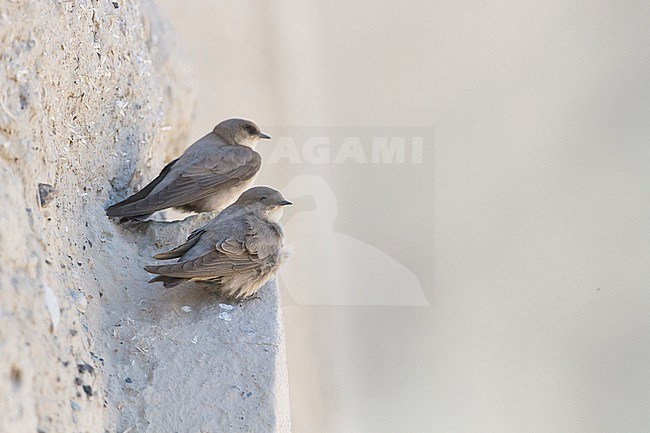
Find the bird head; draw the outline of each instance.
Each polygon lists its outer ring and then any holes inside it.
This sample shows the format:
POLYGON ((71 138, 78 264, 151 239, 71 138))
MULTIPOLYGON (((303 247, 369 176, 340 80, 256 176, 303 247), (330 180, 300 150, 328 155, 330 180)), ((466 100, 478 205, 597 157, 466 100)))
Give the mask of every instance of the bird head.
POLYGON ((272 221, 278 221, 282 215, 282 210, 284 206, 293 204, 285 199, 280 192, 272 188, 263 186, 257 186, 249 189, 240 195, 236 203, 245 209, 254 211, 267 218, 272 221))
POLYGON ((270 139, 271 137, 266 134, 262 133, 257 125, 251 121, 243 119, 232 118, 221 122, 214 128, 213 132, 223 138, 228 144, 236 144, 249 147, 254 148, 260 139, 270 139))

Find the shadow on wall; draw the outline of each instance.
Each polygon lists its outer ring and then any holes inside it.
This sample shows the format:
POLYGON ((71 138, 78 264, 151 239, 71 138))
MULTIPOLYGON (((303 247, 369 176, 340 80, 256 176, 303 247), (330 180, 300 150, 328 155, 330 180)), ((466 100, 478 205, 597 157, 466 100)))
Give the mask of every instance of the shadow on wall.
POLYGON ((301 175, 294 178, 281 189, 286 197, 293 201, 296 213, 287 216, 285 226, 288 245, 315 246, 313 251, 296 251, 281 275, 282 284, 294 302, 300 305, 336 305, 359 306, 381 305, 386 306, 429 306, 418 278, 407 268, 389 254, 371 245, 344 233, 335 232, 334 225, 338 212, 337 198, 332 188, 322 177, 311 175, 301 175), (310 210, 310 199, 314 201, 310 210))

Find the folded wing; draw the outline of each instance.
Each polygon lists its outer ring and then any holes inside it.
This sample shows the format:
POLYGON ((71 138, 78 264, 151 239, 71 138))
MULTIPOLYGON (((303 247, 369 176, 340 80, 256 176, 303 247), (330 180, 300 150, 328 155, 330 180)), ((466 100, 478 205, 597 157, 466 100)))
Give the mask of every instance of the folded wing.
POLYGON ((209 196, 222 189, 229 188, 241 182, 251 179, 257 172, 261 165, 261 156, 250 148, 239 146, 223 146, 216 149, 213 154, 201 157, 183 166, 179 166, 178 162, 169 164, 157 178, 140 192, 124 201, 108 208, 106 213, 110 216, 130 217, 152 213, 167 208, 181 206, 209 196))
POLYGON ((271 254, 261 257, 254 251, 249 250, 244 242, 230 238, 219 242, 213 250, 195 259, 168 265, 146 266, 145 268, 148 272, 169 277, 188 279, 216 279, 247 270, 261 270, 266 267, 272 265, 275 259, 271 254))

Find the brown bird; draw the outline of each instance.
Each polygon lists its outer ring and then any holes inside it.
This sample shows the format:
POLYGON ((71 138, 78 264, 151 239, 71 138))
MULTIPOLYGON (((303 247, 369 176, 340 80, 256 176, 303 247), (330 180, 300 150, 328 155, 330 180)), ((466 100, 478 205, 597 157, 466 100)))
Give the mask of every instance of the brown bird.
POLYGON ((166 265, 154 265, 144 267, 149 272, 158 275, 149 282, 163 282, 165 287, 171 287, 188 280, 212 283, 210 289, 231 298, 241 299, 252 295, 279 270, 282 263, 288 256, 288 252, 283 242, 283 230, 278 222, 282 214, 282 208, 290 203, 278 191, 268 187, 253 187, 242 194, 237 201, 225 209, 206 225, 190 234, 185 243, 165 253, 158 254, 153 258, 161 260, 179 258, 177 263, 166 265))
POLYGON ((218 124, 211 132, 194 143, 178 158, 168 164, 154 180, 140 191, 124 200, 107 208, 107 216, 120 217, 124 220, 134 219, 138 220, 145 219, 157 211, 171 207, 190 212, 199 212, 220 210, 234 201, 239 194, 251 185, 261 165, 261 156, 253 149, 260 139, 270 139, 253 122, 241 119, 228 119, 218 124))

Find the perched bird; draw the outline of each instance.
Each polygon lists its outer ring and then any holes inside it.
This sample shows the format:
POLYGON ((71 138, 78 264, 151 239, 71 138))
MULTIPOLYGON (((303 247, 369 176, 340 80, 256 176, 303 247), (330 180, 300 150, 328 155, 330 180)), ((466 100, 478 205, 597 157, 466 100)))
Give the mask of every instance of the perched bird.
POLYGON ((190 212, 199 212, 220 210, 234 201, 239 194, 251 185, 261 165, 261 158, 254 148, 260 139, 270 139, 252 121, 239 119, 228 119, 220 123, 209 133, 190 146, 180 157, 168 164, 154 180, 140 191, 124 200, 107 208, 107 215, 113 217, 122 217, 122 220, 137 219, 145 219, 157 211, 171 207, 190 212))
POLYGON ((167 252, 157 255, 153 258, 161 260, 179 258, 177 263, 165 265, 154 265, 144 267, 149 272, 158 275, 149 282, 163 282, 165 287, 172 287, 187 280, 211 282, 210 289, 231 298, 241 299, 252 295, 278 271, 283 261, 289 256, 283 241, 283 230, 278 222, 282 214, 282 207, 291 204, 278 191, 268 187, 253 187, 242 194, 236 202, 226 208, 206 225, 190 234, 185 243, 167 252))

